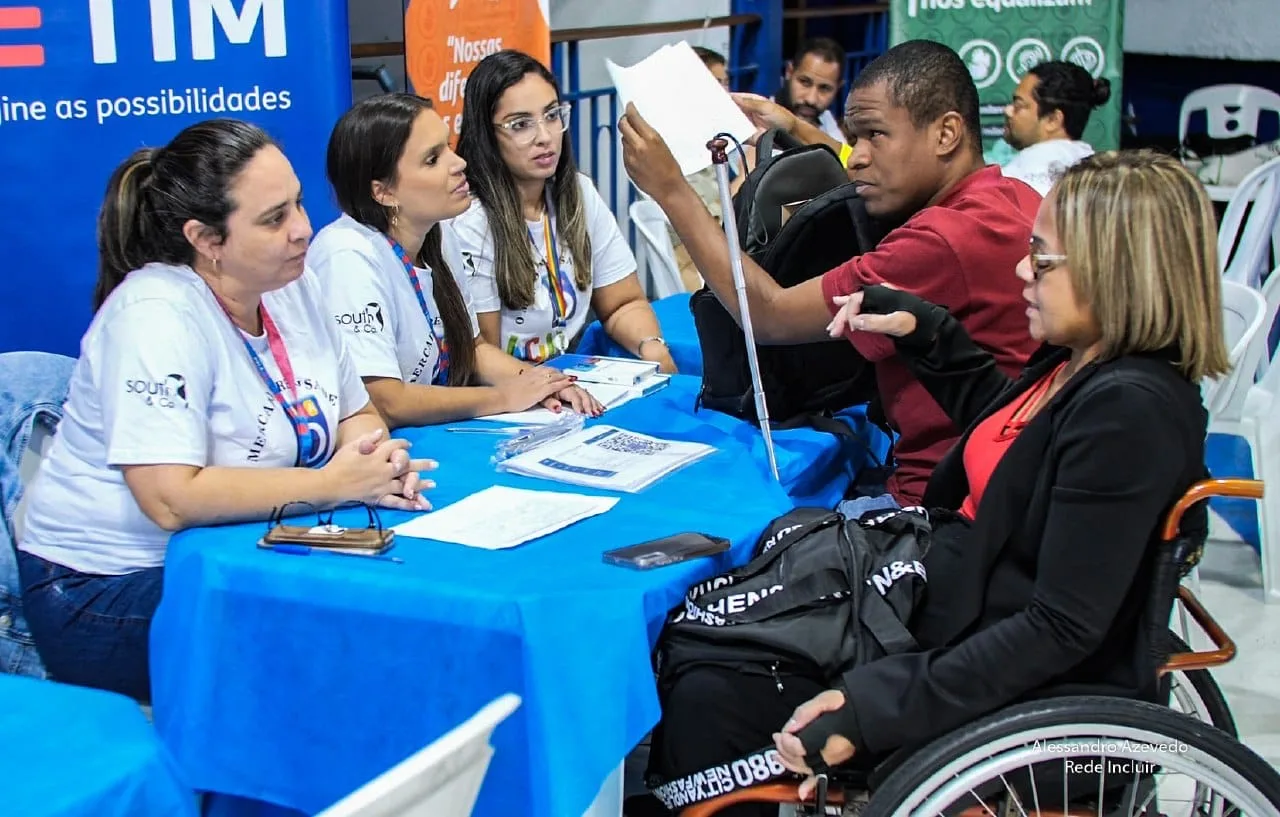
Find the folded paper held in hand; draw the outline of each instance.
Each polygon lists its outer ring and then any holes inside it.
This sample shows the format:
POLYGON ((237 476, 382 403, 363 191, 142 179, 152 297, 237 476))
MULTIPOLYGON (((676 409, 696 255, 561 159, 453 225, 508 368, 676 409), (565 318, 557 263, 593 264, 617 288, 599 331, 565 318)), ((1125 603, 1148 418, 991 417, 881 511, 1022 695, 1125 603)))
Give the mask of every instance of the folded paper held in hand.
POLYGON ((633 102, 640 115, 660 134, 671 150, 685 177, 709 167, 712 159, 706 143, 722 132, 731 134, 743 143, 755 134, 754 126, 702 62, 686 41, 664 46, 637 64, 624 68, 606 59, 606 65, 623 109, 633 102))

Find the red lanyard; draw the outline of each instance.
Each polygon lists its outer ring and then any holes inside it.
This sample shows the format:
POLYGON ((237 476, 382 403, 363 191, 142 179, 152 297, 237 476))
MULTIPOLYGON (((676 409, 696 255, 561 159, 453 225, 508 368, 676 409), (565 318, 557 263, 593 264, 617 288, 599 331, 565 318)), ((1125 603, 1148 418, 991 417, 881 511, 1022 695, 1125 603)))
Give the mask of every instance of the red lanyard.
POLYGON ((263 303, 259 309, 269 349, 292 400, 286 398, 277 382, 273 379, 251 343, 232 322, 261 378, 272 396, 293 426, 297 440, 298 452, 295 465, 310 467, 316 444, 307 423, 297 407, 298 401, 296 379, 282 336, 263 303))

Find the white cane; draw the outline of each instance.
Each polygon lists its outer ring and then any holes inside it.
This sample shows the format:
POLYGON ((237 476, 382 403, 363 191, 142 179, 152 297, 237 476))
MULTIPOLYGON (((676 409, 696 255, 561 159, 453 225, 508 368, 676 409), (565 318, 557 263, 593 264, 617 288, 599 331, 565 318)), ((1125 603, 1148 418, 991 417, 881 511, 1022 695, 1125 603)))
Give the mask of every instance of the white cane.
POLYGON ((723 225, 728 243, 731 268, 737 298, 741 324, 744 334, 757 415, 771 472, 775 480, 780 481, 775 452, 772 438, 766 399, 761 377, 753 327, 750 314, 729 178, 727 147, 728 140, 719 136, 706 145, 710 151, 719 187, 723 225))

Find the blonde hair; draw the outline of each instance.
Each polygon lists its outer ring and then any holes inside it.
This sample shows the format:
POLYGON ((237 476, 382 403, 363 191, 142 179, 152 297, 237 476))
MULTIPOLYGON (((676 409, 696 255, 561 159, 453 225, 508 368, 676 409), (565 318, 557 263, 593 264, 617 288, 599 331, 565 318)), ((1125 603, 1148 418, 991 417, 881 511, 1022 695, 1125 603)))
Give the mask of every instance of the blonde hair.
POLYGON ((1135 353, 1175 349, 1179 355, 1177 367, 1192 382, 1223 376, 1230 370, 1221 307, 1221 277, 1216 249, 1217 231, 1213 207, 1201 183, 1174 158, 1150 151, 1096 153, 1066 170, 1051 192, 1056 209, 1055 225, 1070 268, 1075 296, 1090 308, 1100 331, 1099 349, 1102 360, 1135 353))

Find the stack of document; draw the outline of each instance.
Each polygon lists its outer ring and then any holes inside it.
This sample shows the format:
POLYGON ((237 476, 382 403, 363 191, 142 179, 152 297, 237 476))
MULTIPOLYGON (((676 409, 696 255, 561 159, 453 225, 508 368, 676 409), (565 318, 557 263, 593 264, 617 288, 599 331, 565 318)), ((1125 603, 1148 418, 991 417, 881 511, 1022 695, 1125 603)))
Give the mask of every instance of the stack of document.
MULTIPOLYGON (((563 355, 547 363, 578 377, 577 385, 586 390, 607 409, 616 408, 634 399, 654 393, 668 385, 671 376, 657 372, 658 364, 630 359, 575 355, 563 355)), ((539 407, 525 411, 501 413, 477 418, 483 420, 521 425, 546 425, 557 421, 561 416, 545 408, 539 407)))
POLYGON ((604 425, 595 425, 551 441, 502 462, 499 466, 504 471, 576 485, 635 493, 666 475, 712 453, 716 449, 706 444, 665 440, 604 425))
POLYGON ((547 366, 559 369, 585 383, 596 383, 623 386, 635 386, 658 374, 659 363, 634 359, 603 356, 592 356, 577 354, 565 354, 549 360, 547 366))
POLYGON ((692 175, 711 165, 711 155, 706 144, 721 133, 728 133, 744 143, 755 134, 755 127, 709 71, 686 41, 673 45, 666 45, 635 65, 626 68, 605 60, 623 111, 628 103, 634 103, 639 114, 661 135, 679 164, 683 175, 692 175))

